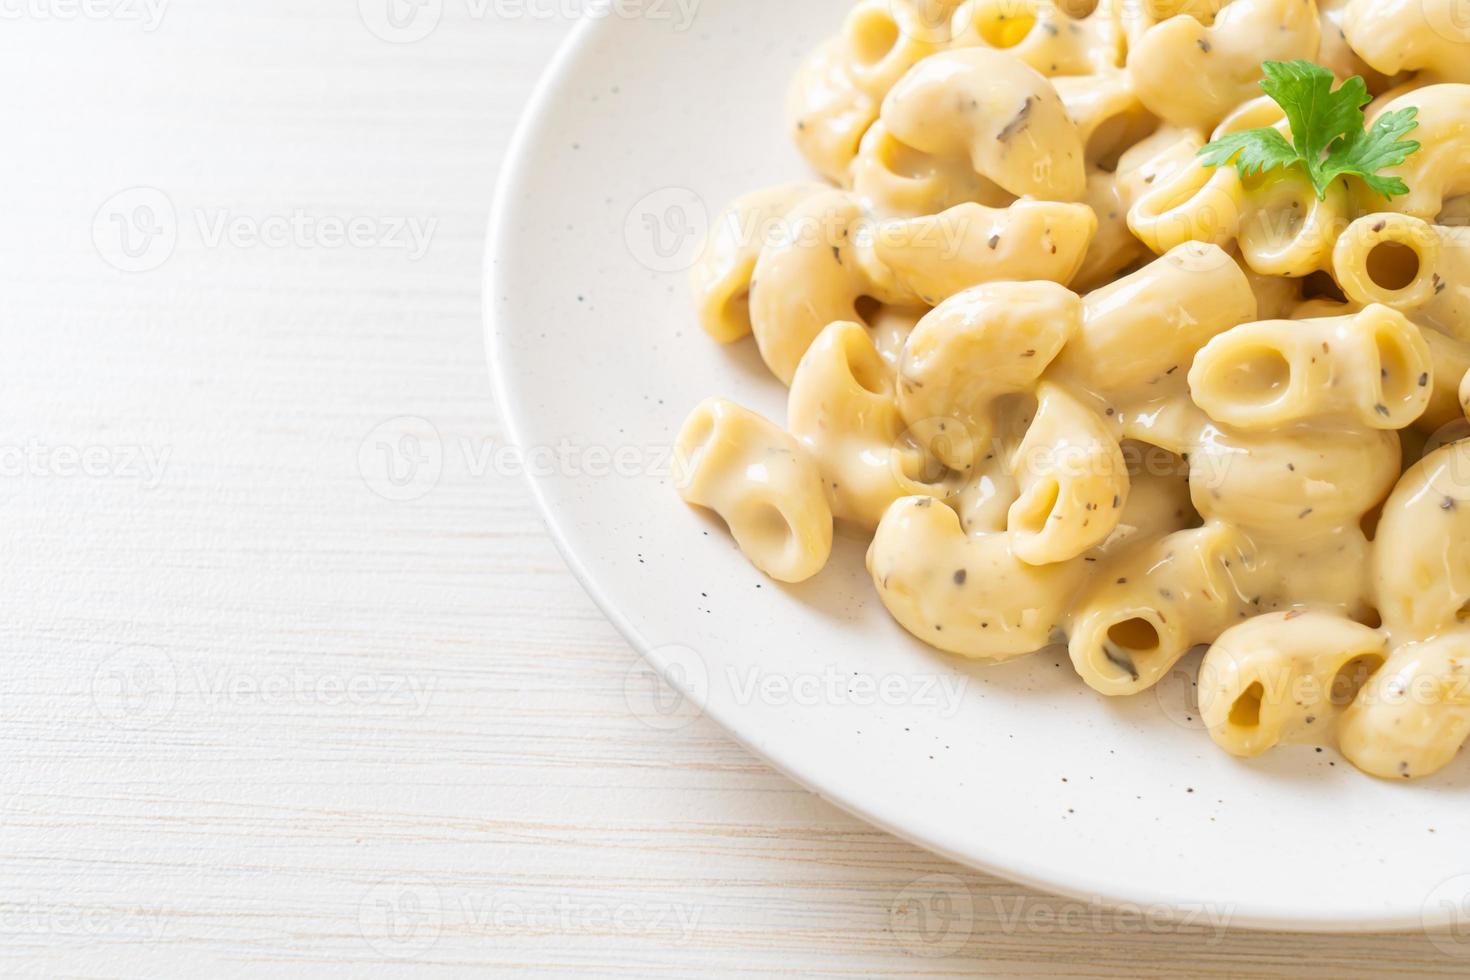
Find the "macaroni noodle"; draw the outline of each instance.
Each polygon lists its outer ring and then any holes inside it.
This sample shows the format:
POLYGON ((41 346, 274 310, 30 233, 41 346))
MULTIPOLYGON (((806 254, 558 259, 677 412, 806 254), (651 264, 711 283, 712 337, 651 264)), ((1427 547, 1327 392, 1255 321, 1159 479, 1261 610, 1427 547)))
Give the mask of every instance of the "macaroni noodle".
POLYGON ((697 406, 677 438, 677 487, 688 503, 717 512, 750 562, 774 579, 799 583, 828 563, 836 523, 871 539, 865 565, 882 604, 918 641, 959 656, 992 663, 1063 645, 1081 682, 1105 696, 1134 696, 1158 684, 1193 648, 1206 646, 1197 683, 1201 719, 1215 744, 1242 758, 1294 743, 1336 748, 1362 771, 1390 780, 1428 776, 1448 765, 1470 734, 1470 236, 1470 38, 1450 0, 1102 0, 1083 12, 1050 0, 857 0, 839 32, 802 63, 788 101, 795 144, 826 183, 788 183, 741 197, 716 219, 690 278, 701 325, 720 344, 752 339, 774 377, 788 386, 785 428, 716 398, 697 406))
POLYGON ((687 502, 715 511, 725 520, 741 549, 758 568, 779 581, 800 582, 816 574, 827 562, 832 544, 832 515, 818 470, 795 439, 770 422, 728 401, 710 398, 690 415, 676 441, 677 483, 687 502))

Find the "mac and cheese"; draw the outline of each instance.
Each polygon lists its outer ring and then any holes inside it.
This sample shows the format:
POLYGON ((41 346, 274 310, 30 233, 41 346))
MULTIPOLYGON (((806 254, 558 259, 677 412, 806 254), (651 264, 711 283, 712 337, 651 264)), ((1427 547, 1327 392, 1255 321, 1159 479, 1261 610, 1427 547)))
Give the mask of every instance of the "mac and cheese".
POLYGON ((1108 697, 1146 692, 1200 645, 1200 715, 1220 748, 1246 758, 1292 742, 1335 747, 1364 772, 1391 779, 1427 776, 1449 764, 1470 731, 1470 440, 1470 210, 1470 40, 1447 0, 1106 1, 1075 11, 1050 0, 860 0, 839 32, 802 65, 788 108, 795 143, 824 181, 786 184, 740 198, 716 221, 691 277, 700 323, 721 344, 752 338, 771 373, 789 388, 784 427, 719 398, 699 405, 678 437, 679 489, 688 502, 719 514, 750 561, 776 580, 799 583, 828 563, 836 522, 871 538, 866 567, 884 607, 915 638, 951 654, 992 663, 1063 645, 1081 681, 1108 697))

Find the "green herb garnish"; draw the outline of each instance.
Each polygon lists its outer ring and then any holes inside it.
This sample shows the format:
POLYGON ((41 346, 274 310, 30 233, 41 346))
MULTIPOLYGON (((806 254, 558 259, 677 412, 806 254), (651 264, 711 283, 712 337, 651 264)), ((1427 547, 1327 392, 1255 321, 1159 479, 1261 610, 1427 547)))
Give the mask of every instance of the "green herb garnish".
POLYGON ((1229 134, 1206 145, 1199 153, 1205 165, 1219 167, 1233 161, 1244 178, 1278 167, 1301 166, 1309 176, 1320 199, 1325 199, 1328 187, 1338 176, 1354 175, 1384 197, 1409 194, 1409 189, 1401 178, 1379 176, 1379 170, 1397 165, 1421 148, 1418 142, 1401 138, 1417 127, 1417 108, 1410 107, 1381 115, 1366 132, 1363 108, 1372 100, 1362 77, 1353 76, 1333 92, 1334 75, 1327 69, 1302 59, 1285 62, 1264 61, 1262 89, 1283 108, 1293 137, 1290 144, 1277 128, 1258 128, 1229 134))

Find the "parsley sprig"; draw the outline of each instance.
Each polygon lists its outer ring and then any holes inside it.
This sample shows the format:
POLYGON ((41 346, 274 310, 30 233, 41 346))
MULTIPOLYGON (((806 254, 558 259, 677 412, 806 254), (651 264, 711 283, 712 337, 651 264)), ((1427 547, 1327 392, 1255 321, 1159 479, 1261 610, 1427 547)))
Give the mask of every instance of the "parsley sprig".
POLYGON ((1402 138, 1418 126, 1417 108, 1409 107, 1379 116, 1370 130, 1366 130, 1363 108, 1372 100, 1362 77, 1354 76, 1333 91, 1334 75, 1327 69, 1303 59, 1284 62, 1264 61, 1262 88, 1284 109, 1292 136, 1291 143, 1276 128, 1258 128, 1229 134, 1206 145, 1199 153, 1205 166, 1220 167, 1233 159, 1242 177, 1276 168, 1302 167, 1310 178, 1320 200, 1325 198, 1328 187, 1338 176, 1351 175, 1360 178, 1369 188, 1389 198, 1410 193, 1402 178, 1379 176, 1379 170, 1399 164, 1421 148, 1420 143, 1402 138))

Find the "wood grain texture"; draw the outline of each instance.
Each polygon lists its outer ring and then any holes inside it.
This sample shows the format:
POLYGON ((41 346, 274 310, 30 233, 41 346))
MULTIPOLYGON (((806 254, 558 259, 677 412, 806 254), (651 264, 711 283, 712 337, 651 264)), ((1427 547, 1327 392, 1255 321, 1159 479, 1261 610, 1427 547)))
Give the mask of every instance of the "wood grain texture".
POLYGON ((0 30, 7 150, 1 157, 0 424, 0 645, 0 973, 37 976, 438 975, 501 973, 1079 976, 1462 976, 1470 960, 1443 953, 1425 937, 1266 936, 1115 915, 965 871, 858 823, 769 770, 703 718, 669 732, 642 723, 628 700, 649 678, 563 567, 513 469, 496 460, 503 439, 487 384, 479 316, 481 247, 493 176, 517 112, 568 23, 543 2, 507 7, 446 0, 438 28, 417 43, 389 44, 371 34, 351 0, 177 0, 154 29, 132 18, 147 5, 116 0, 102 17, 61 18, 65 1, 40 2, 0 30), (425 254, 395 245, 394 222, 425 232, 425 254), (321 221, 364 231, 344 246, 321 221))

